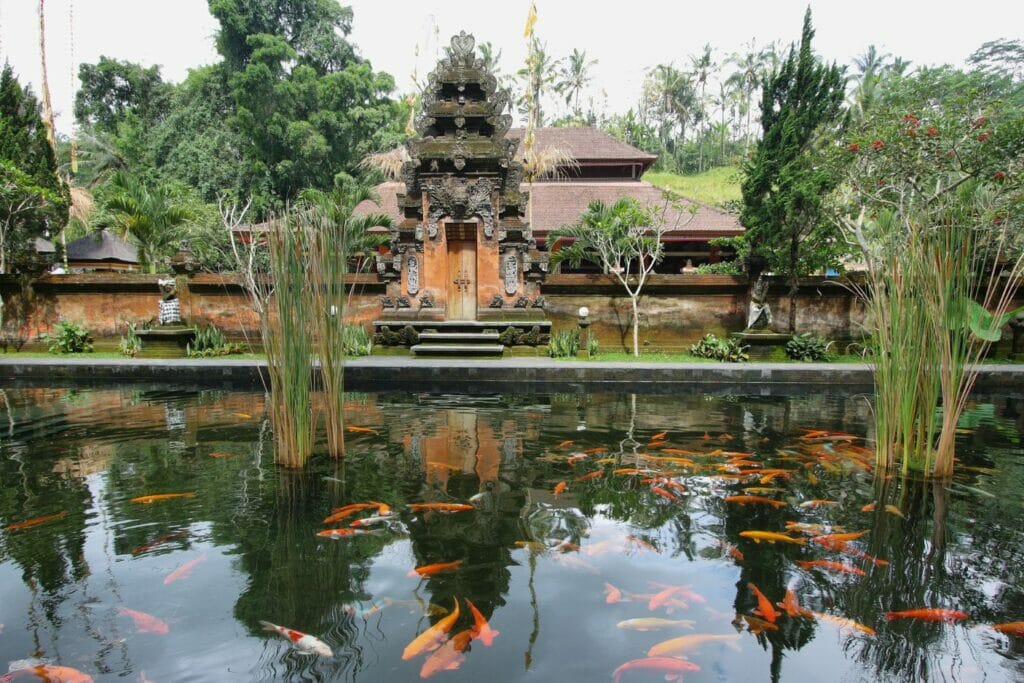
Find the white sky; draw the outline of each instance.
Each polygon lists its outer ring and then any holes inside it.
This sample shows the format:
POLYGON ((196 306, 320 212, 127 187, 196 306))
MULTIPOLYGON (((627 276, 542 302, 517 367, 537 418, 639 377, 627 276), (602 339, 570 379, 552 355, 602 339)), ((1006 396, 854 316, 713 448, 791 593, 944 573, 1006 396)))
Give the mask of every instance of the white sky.
MULTIPOLYGON (((798 39, 806 0, 651 0, 625 3, 608 0, 537 0, 539 19, 535 32, 556 57, 578 48, 599 61, 593 69, 595 107, 620 113, 635 105, 645 70, 658 63, 674 61, 680 67, 708 41, 715 48, 718 61, 756 37, 758 46, 780 39, 787 44, 798 39)), ((46 0, 48 70, 59 130, 71 131, 75 62, 95 62, 101 54, 146 65, 159 64, 166 80, 181 81, 190 68, 217 61, 213 41, 216 25, 204 0, 46 0), (74 9, 73 42, 68 18, 74 9)), ((982 43, 997 38, 1021 38, 1024 31, 1024 3, 1019 0, 975 0, 965 3, 907 0, 813 0, 816 52, 844 64, 871 44, 918 64, 959 63, 982 43)), ((501 48, 504 72, 515 72, 525 57, 523 28, 530 0, 446 0, 442 1, 350 0, 355 13, 352 39, 374 68, 392 73, 401 92, 411 90, 411 74, 416 66, 421 79, 439 55, 434 25, 443 45, 461 28, 501 48)), ((0 0, 0 61, 9 60, 22 82, 29 81, 39 93, 40 67, 36 0, 0 0)))

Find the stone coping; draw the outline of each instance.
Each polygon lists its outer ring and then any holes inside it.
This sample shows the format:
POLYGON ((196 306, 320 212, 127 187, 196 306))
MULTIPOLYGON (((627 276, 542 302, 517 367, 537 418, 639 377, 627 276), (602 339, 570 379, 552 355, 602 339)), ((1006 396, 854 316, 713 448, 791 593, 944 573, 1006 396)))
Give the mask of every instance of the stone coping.
MULTIPOLYGON (((607 390, 646 392, 699 391, 735 393, 764 393, 774 387, 791 387, 795 392, 856 393, 870 392, 872 384, 871 370, 868 364, 790 363, 690 363, 563 361, 533 357, 496 359, 446 358, 418 358, 399 356, 372 356, 349 361, 346 367, 346 383, 354 390, 425 388, 441 391, 496 393, 504 391, 544 391, 584 385, 607 390)), ((93 359, 85 357, 22 358, 0 356, 0 386, 75 383, 115 384, 124 383, 157 383, 193 387, 263 388, 266 383, 266 367, 264 361, 227 359, 93 359)), ((983 366, 977 385, 977 390, 1024 395, 1024 365, 992 365, 983 366)))

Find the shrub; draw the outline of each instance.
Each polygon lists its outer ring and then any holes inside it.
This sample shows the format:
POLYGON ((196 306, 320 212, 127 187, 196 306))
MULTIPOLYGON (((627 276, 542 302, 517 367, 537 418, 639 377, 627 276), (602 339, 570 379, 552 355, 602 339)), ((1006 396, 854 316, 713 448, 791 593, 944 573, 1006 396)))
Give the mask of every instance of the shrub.
POLYGON ((785 350, 788 357, 794 360, 805 361, 821 361, 828 360, 831 356, 829 349, 832 343, 816 335, 809 333, 801 333, 793 336, 785 345, 785 350))
POLYGON ((565 357, 575 357, 580 349, 580 334, 578 330, 559 331, 552 335, 549 344, 549 355, 554 358, 565 357))
POLYGON ((137 334, 134 323, 129 323, 126 334, 120 338, 119 349, 122 355, 134 357, 140 353, 143 347, 142 341, 137 334))
POLYGON ((728 362, 745 362, 749 359, 748 346, 741 344, 733 339, 719 339, 714 334, 708 333, 700 341, 690 346, 690 353, 694 356, 728 362))
POLYGON ((697 266, 696 272, 702 274, 722 274, 737 275, 741 274, 740 265, 739 261, 722 261, 715 263, 707 263, 697 266))
POLYGON ((88 331, 82 324, 72 321, 62 320, 57 324, 53 333, 41 335, 42 340, 49 345, 48 349, 50 353, 57 354, 84 353, 93 351, 92 341, 88 331))
POLYGON ((342 338, 343 352, 345 356, 368 356, 371 352, 372 344, 370 335, 364 327, 360 325, 345 325, 342 330, 342 338))
POLYGON ((599 342, 596 336, 590 335, 587 341, 587 349, 589 357, 593 357, 597 355, 599 351, 599 342))
POLYGON ((194 327, 195 335, 193 340, 187 347, 187 355, 191 358, 205 358, 244 353, 242 344, 228 342, 227 337, 212 323, 205 328, 194 327))

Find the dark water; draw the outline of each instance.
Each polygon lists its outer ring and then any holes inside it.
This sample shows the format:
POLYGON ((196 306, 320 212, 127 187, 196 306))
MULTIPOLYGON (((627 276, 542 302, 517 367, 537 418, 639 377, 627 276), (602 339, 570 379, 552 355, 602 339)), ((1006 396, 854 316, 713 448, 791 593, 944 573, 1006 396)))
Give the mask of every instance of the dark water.
MULTIPOLYGON (((999 396, 971 405, 960 436, 961 470, 950 487, 875 478, 862 440, 800 438, 810 429, 868 435, 869 411, 864 397, 733 397, 573 394, 479 397, 387 393, 354 395, 346 408, 349 424, 376 431, 349 434, 344 463, 317 456, 302 473, 274 466, 262 394, 160 390, 9 389, 0 393, 0 526, 61 512, 65 515, 28 529, 0 531, 0 674, 10 662, 35 657, 111 681, 335 680, 418 681, 425 656, 403 661, 404 647, 456 600, 463 614, 451 633, 471 627, 470 600, 500 633, 490 647, 474 639, 457 670, 440 671, 435 679, 457 681, 601 681, 660 641, 691 634, 733 635, 734 641, 713 641, 687 653, 701 672, 685 673, 685 681, 1024 680, 1024 639, 999 634, 990 625, 1024 620, 1024 416, 1021 400, 999 396), (361 501, 386 501, 398 517, 380 533, 332 541, 315 535, 333 507, 361 501), (876 631, 874 636, 810 616, 778 616, 775 630, 753 633, 742 616, 757 608, 750 581, 776 603, 791 586, 805 609, 852 620, 876 631), (793 530, 803 544, 757 544, 739 535, 744 530, 784 532, 787 520, 869 533, 835 553, 793 530), (318 636, 333 649, 334 658, 301 655, 282 638, 259 630, 262 619, 318 636), (956 608, 970 617, 951 625, 908 620, 886 622, 884 612, 927 607, 956 608), (650 617, 693 621, 693 628, 640 632, 616 627, 620 621, 650 617), (465 502, 480 493, 471 512, 411 514, 407 502, 465 502), (780 490, 753 493, 786 502, 783 508, 724 501, 749 486, 780 490), (160 618, 168 632, 141 632, 122 607, 160 618), (461 561, 457 570, 421 579, 406 575, 415 566, 461 561), (847 563, 864 575, 837 573, 795 563, 821 559, 847 563), (196 495, 147 504, 131 503, 133 496, 176 492, 196 495), (649 602, 665 586, 686 586, 653 612, 649 602), (621 601, 606 602, 606 582, 621 591, 621 601), (189 562, 191 574, 168 582, 170 574, 189 562), (761 484, 762 468, 787 470, 761 484), (694 465, 642 456, 691 458, 694 465), (628 467, 658 472, 613 474, 628 467), (557 497, 552 489, 563 480, 569 488, 557 497), (665 443, 650 444, 653 434, 664 431, 665 443), (865 555, 889 561, 876 566, 865 555)), ((621 681, 660 681, 663 671, 628 670, 621 681)))

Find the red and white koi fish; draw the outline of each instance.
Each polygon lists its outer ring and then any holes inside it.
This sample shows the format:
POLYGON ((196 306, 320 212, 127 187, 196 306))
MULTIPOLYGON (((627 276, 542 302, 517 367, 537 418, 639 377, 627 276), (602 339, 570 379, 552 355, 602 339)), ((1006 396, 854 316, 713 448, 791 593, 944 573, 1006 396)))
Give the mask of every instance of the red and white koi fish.
POLYGON ((132 618, 138 631, 144 633, 148 633, 165 634, 169 633, 169 626, 162 620, 152 615, 123 607, 118 607, 118 614, 132 618))
POLYGON ((50 683, 93 683, 92 677, 74 668, 54 665, 36 665, 11 672, 0 677, 0 681, 6 682, 28 680, 44 681, 50 683))
POLYGON ((264 630, 275 632, 289 640, 298 653, 304 655, 319 655, 325 657, 333 657, 333 653, 329 646, 318 638, 314 636, 292 629, 261 620, 260 623, 264 630))
POLYGON ((494 639, 501 633, 490 627, 488 621, 470 600, 466 599, 467 606, 470 608, 474 621, 474 625, 471 629, 472 637, 479 640, 486 646, 492 646, 494 639))

